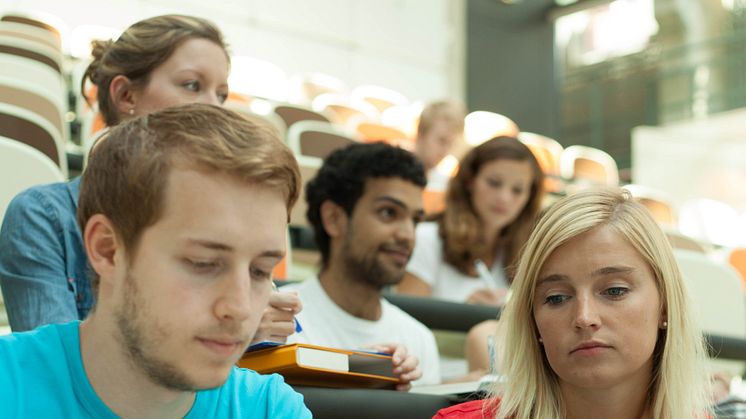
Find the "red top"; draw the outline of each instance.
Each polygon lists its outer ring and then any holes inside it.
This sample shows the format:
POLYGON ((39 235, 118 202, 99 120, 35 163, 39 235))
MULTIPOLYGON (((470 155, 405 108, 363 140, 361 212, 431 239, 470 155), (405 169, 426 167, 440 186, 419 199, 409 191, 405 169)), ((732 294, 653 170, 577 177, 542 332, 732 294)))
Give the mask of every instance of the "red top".
MULTIPOLYGON (((493 419, 496 413, 496 407, 499 406, 499 401, 495 404, 493 409, 484 411, 483 408, 485 404, 490 399, 485 399, 481 400, 475 400, 452 406, 448 408, 441 409, 434 415, 432 419, 493 419), (490 416, 485 416, 484 414, 488 414, 490 416)), ((697 417, 712 419, 712 415, 703 415, 697 417)))
MULTIPOLYGON (((495 409, 484 410, 485 403, 489 401, 489 399, 485 399, 481 400, 476 400, 463 403, 439 410, 432 419, 479 419, 494 418, 496 411, 495 409)), ((498 403, 493 406, 497 408, 498 403)))

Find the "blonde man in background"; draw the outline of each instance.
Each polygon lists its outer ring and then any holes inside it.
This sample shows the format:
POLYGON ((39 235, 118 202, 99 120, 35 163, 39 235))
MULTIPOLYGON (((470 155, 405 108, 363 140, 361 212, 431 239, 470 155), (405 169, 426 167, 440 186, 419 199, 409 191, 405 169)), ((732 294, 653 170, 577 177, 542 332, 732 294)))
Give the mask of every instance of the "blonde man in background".
MULTIPOLYGON (((430 103, 424 108, 420 116, 415 145, 415 155, 424 163, 428 181, 427 189, 436 190, 445 190, 449 179, 453 173, 454 165, 444 165, 449 168, 438 167, 441 163, 454 149, 457 144, 462 141, 464 129, 464 119, 466 115, 466 107, 459 102, 443 100, 430 103)), ((453 164, 458 163, 453 157, 453 164)))

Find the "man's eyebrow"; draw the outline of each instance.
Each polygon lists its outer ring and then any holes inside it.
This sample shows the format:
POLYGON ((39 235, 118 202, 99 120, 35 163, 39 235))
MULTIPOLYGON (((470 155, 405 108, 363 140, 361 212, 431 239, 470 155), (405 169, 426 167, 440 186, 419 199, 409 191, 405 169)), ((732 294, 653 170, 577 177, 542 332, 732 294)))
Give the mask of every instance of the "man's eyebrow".
MULTIPOLYGON (((189 238, 191 239, 187 239, 187 243, 190 245, 194 245, 206 248, 212 250, 227 252, 233 251, 234 249, 232 246, 222 243, 210 240, 189 238)), ((279 250, 268 250, 260 253, 259 257, 269 257, 281 259, 285 257, 286 252, 279 250)))
MULTIPOLYGON (((396 198, 386 195, 374 199, 374 202, 388 202, 401 208, 405 209, 409 209, 408 205, 404 202, 396 198)), ((413 210, 415 216, 420 217, 424 216, 424 208, 417 208, 413 210)))
POLYGON ((268 257, 280 259, 284 258, 286 254, 284 251, 278 250, 269 250, 263 252, 258 256, 261 257, 268 257))
POLYGON ((404 202, 396 198, 387 195, 383 195, 385 196, 377 197, 374 201, 374 202, 378 202, 383 201, 388 202, 399 207, 407 209, 408 207, 404 202))
POLYGON ((187 238, 187 245, 194 245, 202 247, 213 250, 224 251, 232 251, 233 247, 226 244, 210 240, 191 238, 187 238))

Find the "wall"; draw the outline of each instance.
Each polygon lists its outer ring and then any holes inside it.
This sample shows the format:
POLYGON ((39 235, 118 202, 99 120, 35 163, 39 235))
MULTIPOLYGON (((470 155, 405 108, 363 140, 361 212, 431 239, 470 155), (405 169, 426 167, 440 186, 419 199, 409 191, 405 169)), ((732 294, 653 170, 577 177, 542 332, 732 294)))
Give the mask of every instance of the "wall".
POLYGON ((71 28, 81 24, 99 24, 123 29, 130 24, 145 17, 168 13, 192 14, 212 19, 224 32, 234 53, 271 61, 283 68, 289 75, 322 72, 338 77, 351 87, 361 84, 377 84, 395 89, 414 99, 429 99, 447 96, 461 98, 463 93, 463 63, 459 58, 463 53, 463 0, 193 0, 120 0, 113 2, 94 0, 7 0, 2 4, 8 9, 27 9, 46 12, 58 16, 71 28))
POLYGON ((509 5, 497 0, 468 0, 467 13, 467 103, 471 109, 485 109, 503 114, 514 120, 522 130, 534 132, 556 138, 558 133, 558 98, 554 72, 554 27, 545 15, 554 1, 548 0, 525 0, 509 5))

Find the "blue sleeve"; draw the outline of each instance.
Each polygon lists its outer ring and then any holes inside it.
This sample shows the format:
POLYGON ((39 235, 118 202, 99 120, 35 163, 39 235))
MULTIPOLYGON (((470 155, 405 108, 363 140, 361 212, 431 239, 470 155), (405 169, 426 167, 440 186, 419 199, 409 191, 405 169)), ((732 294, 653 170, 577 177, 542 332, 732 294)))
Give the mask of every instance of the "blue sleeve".
POLYGON ((73 290, 66 277, 65 248, 63 241, 63 228, 57 208, 49 202, 41 192, 32 188, 23 192, 14 198, 7 209, 0 234, 0 282, 11 328, 15 331, 31 330, 41 325, 52 323, 61 323, 79 319, 73 290))
POLYGON ((300 418, 298 419, 312 418, 312 414, 304 404, 304 400, 302 395, 291 388, 280 375, 273 374, 268 399, 270 405, 268 417, 275 419, 291 419, 300 418))

